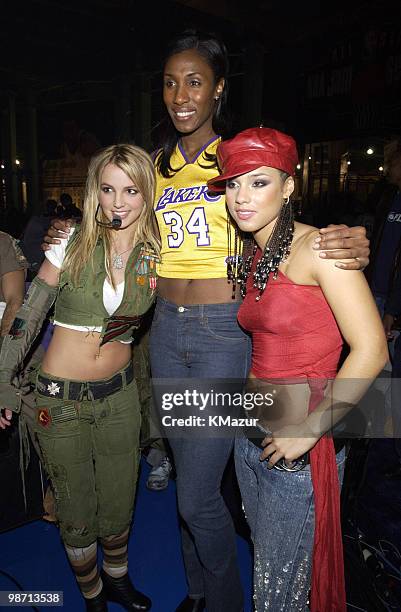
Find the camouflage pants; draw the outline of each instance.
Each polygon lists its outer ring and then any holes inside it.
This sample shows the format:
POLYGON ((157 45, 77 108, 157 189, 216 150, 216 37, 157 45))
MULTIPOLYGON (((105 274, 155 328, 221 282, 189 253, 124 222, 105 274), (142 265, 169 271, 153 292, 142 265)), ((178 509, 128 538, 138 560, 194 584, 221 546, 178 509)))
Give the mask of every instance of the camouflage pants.
POLYGON ((34 427, 44 463, 52 483, 56 501, 56 512, 63 541, 70 546, 79 547, 87 546, 98 538, 122 533, 131 524, 139 462, 139 438, 141 419, 137 388, 135 380, 124 388, 105 398, 94 400, 75 401, 44 396, 36 390, 36 417, 34 427))

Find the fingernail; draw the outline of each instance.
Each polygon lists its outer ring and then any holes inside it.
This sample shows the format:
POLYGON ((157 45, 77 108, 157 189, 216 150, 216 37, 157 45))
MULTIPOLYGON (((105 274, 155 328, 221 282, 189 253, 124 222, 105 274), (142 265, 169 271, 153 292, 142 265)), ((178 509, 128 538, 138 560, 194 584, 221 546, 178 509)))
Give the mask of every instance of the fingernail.
POLYGON ((337 263, 336 261, 335 266, 343 269, 344 267, 345 269, 345 264, 338 262, 337 263))
POLYGON ((322 237, 321 239, 321 236, 317 236, 314 241, 315 242, 317 243, 321 241, 322 237))
POLYGON ((313 245, 313 249, 318 250, 320 248, 320 244, 315 242, 313 245))
POLYGON ((324 252, 320 252, 319 255, 319 257, 324 258, 326 258, 326 253, 324 252))

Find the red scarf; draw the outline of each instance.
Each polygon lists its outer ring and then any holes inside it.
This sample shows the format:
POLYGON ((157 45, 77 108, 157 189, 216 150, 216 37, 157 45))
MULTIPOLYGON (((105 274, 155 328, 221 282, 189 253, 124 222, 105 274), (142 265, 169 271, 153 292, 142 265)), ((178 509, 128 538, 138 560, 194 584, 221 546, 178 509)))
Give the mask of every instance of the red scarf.
MULTIPOLYGON (((315 526, 310 607, 312 612, 346 612, 346 601, 341 523, 340 506, 340 491, 333 439, 324 435, 310 452, 311 473, 314 492, 315 514, 315 526)), ((310 410, 312 411, 321 401, 323 390, 315 379, 311 386, 310 410)))

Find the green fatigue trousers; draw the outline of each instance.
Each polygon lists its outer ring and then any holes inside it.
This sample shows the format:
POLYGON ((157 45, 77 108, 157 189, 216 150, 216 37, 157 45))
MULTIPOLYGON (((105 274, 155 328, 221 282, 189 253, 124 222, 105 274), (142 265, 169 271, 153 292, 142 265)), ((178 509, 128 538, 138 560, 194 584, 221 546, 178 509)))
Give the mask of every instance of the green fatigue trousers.
MULTIPOLYGON (((57 518, 64 543, 76 547, 88 546, 98 538, 122 533, 131 523, 139 464, 139 438, 141 422, 140 407, 135 379, 118 391, 101 399, 77 401, 41 395, 36 384, 36 415, 34 427, 40 447, 42 456, 55 493, 57 518)), ((51 376, 51 380, 67 383, 71 381, 51 376)), ((39 369, 37 376, 48 376, 39 369)))

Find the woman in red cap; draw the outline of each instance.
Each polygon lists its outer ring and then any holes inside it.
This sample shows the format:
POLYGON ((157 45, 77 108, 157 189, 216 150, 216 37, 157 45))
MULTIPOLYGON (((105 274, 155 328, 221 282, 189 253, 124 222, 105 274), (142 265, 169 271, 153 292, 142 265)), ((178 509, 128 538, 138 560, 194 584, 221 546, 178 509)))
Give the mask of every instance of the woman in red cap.
MULTIPOLYGON (((248 371, 249 342, 236 320, 241 297, 227 281, 227 272, 232 276, 231 264, 235 261, 235 234, 227 219, 224 196, 208 194, 207 181, 218 174, 216 149, 225 130, 227 93, 228 57, 224 44, 213 35, 187 30, 170 43, 166 56, 163 72, 163 99, 166 107, 165 136, 155 157, 156 183, 155 211, 161 235, 161 264, 158 271, 158 298, 150 339, 152 375, 157 379, 192 380, 192 387, 201 380, 234 378, 245 379, 248 371)), ((177 612, 202 612, 206 604, 208 612, 240 612, 243 608, 241 584, 236 557, 236 541, 233 523, 220 491, 222 477, 232 450, 234 434, 223 438, 184 439, 180 427, 167 430, 176 468, 178 505, 183 520, 182 545, 188 585, 188 596, 178 605, 177 612)), ((324 247, 340 249, 327 257, 359 256, 360 260, 351 259, 345 267, 351 269, 366 264, 366 239, 360 228, 338 229, 324 247)))
POLYGON ((254 542, 254 597, 256 610, 306 610, 309 590, 312 581, 311 608, 313 612, 346 611, 343 567, 339 496, 345 457, 343 449, 324 434, 356 404, 387 361, 387 346, 378 312, 362 271, 354 271, 344 276, 334 262, 323 262, 312 247, 318 232, 316 228, 295 221, 290 198, 294 188, 294 173, 297 161, 296 143, 290 136, 269 128, 247 129, 219 146, 217 152, 221 175, 208 183, 211 190, 225 191, 230 214, 241 230, 254 234, 255 251, 244 263, 239 275, 245 297, 237 317, 242 327, 252 335, 252 360, 247 397, 248 426, 236 441, 236 467, 245 509, 254 542), (349 354, 337 374, 337 367, 342 345, 342 336, 350 347, 349 354), (255 391, 261 392, 266 403, 263 407, 255 391), (329 400, 324 391, 332 378, 329 400))

